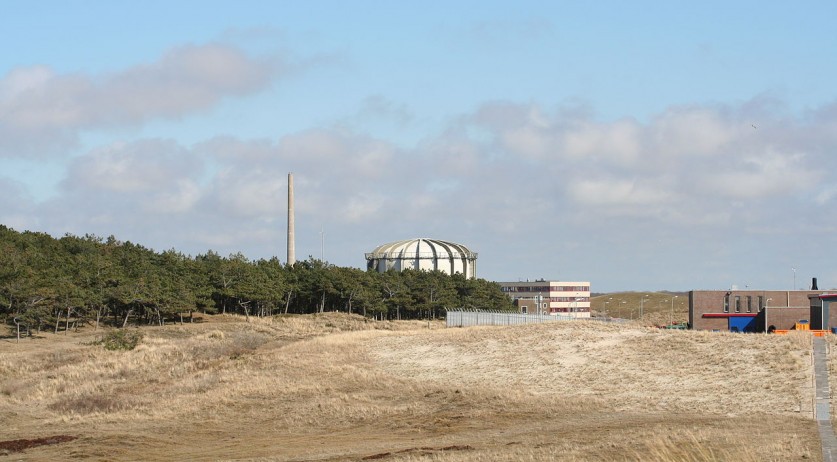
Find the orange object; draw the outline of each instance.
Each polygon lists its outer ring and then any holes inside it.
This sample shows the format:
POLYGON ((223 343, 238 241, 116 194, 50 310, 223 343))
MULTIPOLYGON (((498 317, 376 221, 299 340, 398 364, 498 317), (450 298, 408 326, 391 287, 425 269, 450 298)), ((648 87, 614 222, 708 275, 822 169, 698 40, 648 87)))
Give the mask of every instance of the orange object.
MULTIPOLYGON (((817 330, 803 329, 799 329, 802 331, 811 333, 814 337, 826 337, 829 332, 828 330, 817 330)), ((784 335, 791 331, 789 330, 778 330, 773 331, 774 334, 784 335)))

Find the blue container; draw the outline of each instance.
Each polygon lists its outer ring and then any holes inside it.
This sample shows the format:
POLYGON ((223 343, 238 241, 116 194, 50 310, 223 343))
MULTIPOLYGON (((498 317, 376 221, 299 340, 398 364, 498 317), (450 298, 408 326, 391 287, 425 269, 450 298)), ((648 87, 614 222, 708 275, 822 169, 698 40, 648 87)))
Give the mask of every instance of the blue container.
POLYGON ((831 331, 833 334, 837 334, 837 327, 833 327, 831 330, 831 331))

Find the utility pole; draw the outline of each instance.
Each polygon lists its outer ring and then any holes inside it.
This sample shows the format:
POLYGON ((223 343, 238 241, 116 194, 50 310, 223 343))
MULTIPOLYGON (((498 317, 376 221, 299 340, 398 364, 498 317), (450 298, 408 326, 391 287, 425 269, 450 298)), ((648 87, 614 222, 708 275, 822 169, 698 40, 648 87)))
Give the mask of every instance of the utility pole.
POLYGON ((673 298, 671 300, 670 322, 669 324, 670 326, 673 325, 673 311, 674 299, 678 298, 678 296, 673 296, 673 298))

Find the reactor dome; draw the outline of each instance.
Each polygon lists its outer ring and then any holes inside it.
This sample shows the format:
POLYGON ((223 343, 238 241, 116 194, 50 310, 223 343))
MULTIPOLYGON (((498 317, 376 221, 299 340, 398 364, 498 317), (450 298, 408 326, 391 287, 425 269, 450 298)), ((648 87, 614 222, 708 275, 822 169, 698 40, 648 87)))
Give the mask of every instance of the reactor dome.
POLYGON ((390 270, 401 271, 407 269, 432 271, 437 270, 450 274, 461 273, 467 278, 475 278, 477 253, 473 252, 463 245, 440 240, 423 238, 409 239, 380 245, 371 252, 365 254, 368 269, 374 269, 381 273, 390 270))

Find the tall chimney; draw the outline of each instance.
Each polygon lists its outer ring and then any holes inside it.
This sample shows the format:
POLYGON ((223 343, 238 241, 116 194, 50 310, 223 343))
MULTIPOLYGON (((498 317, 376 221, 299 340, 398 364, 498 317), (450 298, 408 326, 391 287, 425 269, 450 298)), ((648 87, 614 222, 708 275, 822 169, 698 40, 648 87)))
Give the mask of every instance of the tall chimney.
POLYGON ((812 279, 812 285, 811 290, 819 290, 818 287, 817 282, 817 278, 815 277, 813 278, 812 279))
POLYGON ((295 262, 294 222, 294 197, 293 174, 289 172, 288 177, 288 206, 287 229, 287 264, 292 266, 295 262))

